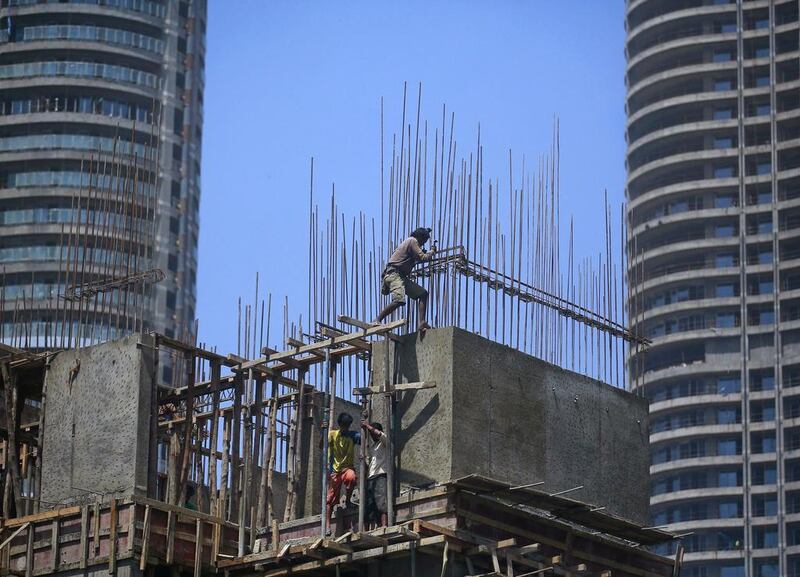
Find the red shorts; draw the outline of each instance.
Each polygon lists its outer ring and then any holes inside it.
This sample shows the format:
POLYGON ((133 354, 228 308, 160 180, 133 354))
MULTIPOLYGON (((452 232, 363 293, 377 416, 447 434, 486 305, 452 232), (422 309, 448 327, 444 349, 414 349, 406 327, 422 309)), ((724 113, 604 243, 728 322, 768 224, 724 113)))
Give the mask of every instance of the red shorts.
POLYGON ((340 497, 340 492, 343 484, 348 495, 352 492, 355 487, 356 479, 356 474, 353 468, 347 468, 340 472, 331 472, 328 481, 327 504, 330 506, 336 504, 340 497))

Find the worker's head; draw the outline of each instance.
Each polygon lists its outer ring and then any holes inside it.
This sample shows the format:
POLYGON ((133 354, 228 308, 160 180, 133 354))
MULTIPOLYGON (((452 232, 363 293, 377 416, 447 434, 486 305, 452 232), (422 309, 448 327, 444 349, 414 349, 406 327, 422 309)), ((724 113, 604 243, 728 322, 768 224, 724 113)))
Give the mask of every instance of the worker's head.
POLYGON ((342 412, 338 415, 337 422, 340 430, 347 431, 352 424, 353 420, 352 416, 345 412, 342 412))
POLYGON ((381 424, 378 422, 373 422, 372 424, 371 422, 371 427, 380 431, 383 432, 383 428, 381 424))
POLYGON ((431 228, 419 227, 412 232, 411 235, 413 237, 418 241, 420 245, 424 245, 430 238, 432 230, 431 228))

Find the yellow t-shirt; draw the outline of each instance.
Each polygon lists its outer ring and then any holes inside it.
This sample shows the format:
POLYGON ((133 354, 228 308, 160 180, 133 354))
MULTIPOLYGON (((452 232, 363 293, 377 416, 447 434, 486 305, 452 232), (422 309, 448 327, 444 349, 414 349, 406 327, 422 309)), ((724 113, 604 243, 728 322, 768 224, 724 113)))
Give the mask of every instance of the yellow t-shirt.
POLYGON ((337 473, 341 472, 346 469, 354 467, 355 444, 360 444, 360 434, 353 431, 330 430, 329 433, 329 464, 332 470, 337 473))

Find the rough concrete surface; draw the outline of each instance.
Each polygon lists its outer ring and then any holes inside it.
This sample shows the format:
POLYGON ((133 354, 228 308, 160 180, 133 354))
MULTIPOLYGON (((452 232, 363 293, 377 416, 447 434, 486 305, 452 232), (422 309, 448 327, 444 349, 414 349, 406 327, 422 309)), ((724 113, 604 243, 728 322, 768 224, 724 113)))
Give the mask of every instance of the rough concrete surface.
POLYGON ((82 349, 60 352, 52 360, 46 376, 46 395, 41 497, 43 506, 53 507, 60 504, 111 493, 119 495, 146 494, 147 488, 149 423, 152 383, 151 366, 152 338, 145 335, 132 335, 120 340, 82 349), (80 368, 75 372, 76 360, 80 360, 80 368), (140 339, 146 346, 139 348, 140 339))
MULTIPOLYGON (((649 453, 647 401, 622 390, 561 368, 460 329, 450 327, 428 331, 423 340, 415 334, 407 336, 402 344, 393 347, 389 370, 396 382, 436 381, 436 388, 398 394, 395 437, 399 483, 416 486, 453 479, 475 473, 517 485, 543 481, 542 490, 556 492, 583 486, 567 496, 605 508, 607 512, 646 525, 649 505, 649 453)), ((383 346, 377 347, 374 362, 376 385, 384 382, 383 346)), ((386 421, 386 402, 376 400, 372 406, 375 417, 386 421)))

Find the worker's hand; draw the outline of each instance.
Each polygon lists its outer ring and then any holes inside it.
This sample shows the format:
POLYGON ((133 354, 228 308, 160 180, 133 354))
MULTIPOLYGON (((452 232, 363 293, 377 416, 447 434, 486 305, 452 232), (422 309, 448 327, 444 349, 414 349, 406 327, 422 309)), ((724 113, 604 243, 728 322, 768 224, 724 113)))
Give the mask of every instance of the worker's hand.
POLYGON ((361 423, 361 427, 366 430, 370 429, 371 428, 367 420, 362 420, 361 423))

